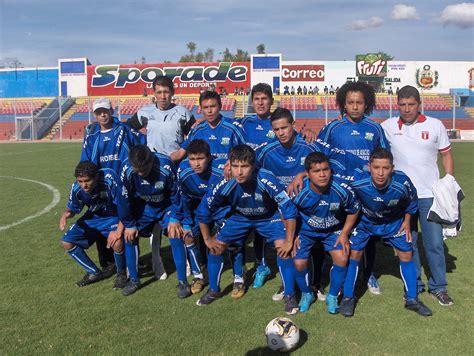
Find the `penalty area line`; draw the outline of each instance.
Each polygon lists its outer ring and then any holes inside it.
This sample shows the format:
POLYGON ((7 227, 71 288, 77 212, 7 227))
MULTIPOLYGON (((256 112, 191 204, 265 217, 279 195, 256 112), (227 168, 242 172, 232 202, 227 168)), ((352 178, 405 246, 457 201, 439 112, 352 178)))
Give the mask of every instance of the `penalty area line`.
POLYGON ((53 199, 46 207, 34 214, 26 217, 22 219, 7 225, 0 226, 0 231, 3 231, 15 226, 16 226, 33 219, 51 211, 60 201, 60 192, 54 187, 48 184, 39 181, 23 178, 11 176, 0 176, 0 178, 14 179, 17 180, 35 183, 45 187, 53 193, 53 199))

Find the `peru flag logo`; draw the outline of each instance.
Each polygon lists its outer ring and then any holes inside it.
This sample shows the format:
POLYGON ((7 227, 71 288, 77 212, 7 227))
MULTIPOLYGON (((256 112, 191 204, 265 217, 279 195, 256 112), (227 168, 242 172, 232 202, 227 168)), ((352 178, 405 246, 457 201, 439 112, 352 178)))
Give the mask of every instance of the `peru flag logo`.
POLYGON ((425 140, 428 140, 429 138, 429 131, 422 131, 421 134, 421 138, 425 140))

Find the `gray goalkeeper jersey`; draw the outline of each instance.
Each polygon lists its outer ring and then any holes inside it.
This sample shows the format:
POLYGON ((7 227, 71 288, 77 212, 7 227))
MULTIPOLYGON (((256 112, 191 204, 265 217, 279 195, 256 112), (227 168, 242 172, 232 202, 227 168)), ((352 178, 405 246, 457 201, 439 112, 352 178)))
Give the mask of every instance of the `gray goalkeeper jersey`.
POLYGON ((189 132, 191 127, 195 121, 194 116, 184 107, 173 104, 166 110, 161 110, 154 104, 146 105, 139 109, 135 117, 141 127, 147 127, 147 146, 153 151, 159 152, 168 155, 179 149, 185 137, 189 132))

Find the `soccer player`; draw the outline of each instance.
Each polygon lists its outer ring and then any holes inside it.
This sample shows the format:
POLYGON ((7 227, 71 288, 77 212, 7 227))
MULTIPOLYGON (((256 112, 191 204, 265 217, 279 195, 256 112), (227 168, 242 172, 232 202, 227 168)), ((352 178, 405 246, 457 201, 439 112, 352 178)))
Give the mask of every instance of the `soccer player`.
MULTIPOLYGON (((223 170, 226 160, 213 158, 211 152, 209 144, 205 141, 201 139, 191 140, 186 149, 187 158, 180 163, 178 171, 178 190, 180 201, 179 208, 174 207, 172 217, 179 210, 177 221, 181 215, 181 221, 186 248, 192 271, 194 278, 191 285, 191 291, 193 294, 198 293, 203 289, 206 283, 201 268, 201 255, 207 256, 206 247, 202 240, 198 222, 196 220, 195 210, 209 189, 213 189, 214 185, 223 179, 223 170), (202 242, 201 252, 197 244, 202 242)), ((232 294, 233 298, 239 298, 243 296, 245 289, 244 282, 242 273, 235 273, 234 286, 232 294)), ((222 209, 212 218, 216 221, 223 219, 225 215, 226 209, 222 209)), ((244 262, 240 260, 241 265, 244 262)), ((242 271, 242 265, 239 270, 242 271)))
MULTIPOLYGON (((388 142, 384 134, 383 130, 379 124, 367 118, 372 112, 375 107, 375 91, 371 85, 361 82, 346 82, 338 91, 336 97, 336 102, 339 108, 342 118, 328 123, 319 133, 318 138, 327 143, 332 147, 346 151, 346 168, 350 173, 356 168, 363 168, 368 162, 370 154, 378 147, 389 148, 388 142)), ((367 284, 370 292, 374 294, 381 294, 381 289, 377 279, 373 273, 373 269, 375 261, 375 245, 372 241, 367 245, 365 256, 364 280, 367 284)))
POLYGON ((152 83, 153 92, 155 99, 155 104, 146 105, 139 109, 127 122, 132 128, 139 130, 146 127, 147 135, 147 145, 153 152, 157 152, 169 155, 178 150, 185 137, 190 131, 192 126, 195 122, 195 118, 186 108, 172 103, 172 98, 174 94, 174 88, 173 81, 169 78, 165 76, 158 76, 152 83))
POLYGON ((360 221, 350 236, 351 251, 347 274, 344 284, 344 292, 340 307, 340 314, 349 317, 353 315, 355 306, 354 291, 355 282, 357 277, 359 263, 363 250, 369 239, 382 238, 384 242, 394 248, 400 260, 400 271, 405 289, 405 308, 412 310, 423 316, 432 316, 431 310, 418 300, 416 273, 416 268, 413 259, 413 249, 410 228, 411 219, 417 210, 417 199, 416 190, 408 177, 403 172, 394 170, 393 157, 388 149, 378 148, 371 153, 367 171, 356 170, 351 186, 362 203, 362 213, 360 221))
POLYGON ((208 269, 210 286, 208 292, 197 301, 197 305, 205 305, 209 304, 221 296, 219 284, 220 275, 223 267, 223 253, 231 243, 242 247, 245 239, 251 231, 255 230, 269 241, 273 242, 277 250, 277 262, 284 282, 285 292, 285 311, 289 314, 297 313, 298 307, 294 294, 294 268, 291 255, 296 224, 297 210, 283 187, 272 173, 264 169, 257 169, 255 159, 255 153, 249 145, 238 145, 232 149, 229 157, 233 179, 228 180, 224 179, 209 191, 198 207, 197 215, 203 238, 210 251, 208 258, 208 269), (212 236, 209 227, 213 215, 219 208, 228 207, 232 210, 225 222, 221 226, 216 236, 212 236))
POLYGON ((99 269, 84 251, 98 239, 106 239, 108 248, 113 249, 117 273, 114 288, 122 288, 126 282, 125 259, 121 238, 124 226, 119 223, 119 215, 124 218, 125 214, 121 209, 123 202, 120 182, 112 169, 98 169, 96 165, 89 161, 82 161, 75 167, 75 174, 76 180, 72 186, 66 210, 61 216, 59 224, 60 231, 64 231, 68 219, 73 217, 81 212, 85 205, 89 208, 87 212, 72 225, 62 238, 62 243, 65 250, 86 272, 85 277, 75 284, 80 287, 88 285, 108 277, 108 275, 99 269))
POLYGON ((300 213, 301 219, 301 225, 299 229, 294 258, 296 281, 302 293, 299 308, 300 312, 306 312, 315 298, 309 284, 308 257, 313 246, 319 241, 323 243, 325 250, 329 252, 334 262, 330 272, 330 284, 329 293, 326 297, 327 311, 332 314, 336 314, 339 308, 337 299, 346 275, 349 250, 349 235, 357 219, 360 208, 360 203, 349 186, 342 180, 332 176, 328 157, 318 151, 310 154, 305 158, 304 167, 308 176, 303 189, 293 200, 300 213))
MULTIPOLYGON (((293 117, 290 111, 284 108, 278 108, 270 115, 270 120, 272 128, 277 140, 259 148, 256 152, 257 160, 259 166, 272 172, 286 188, 294 179, 297 174, 305 171, 304 164, 305 159, 311 152, 323 152, 331 157, 330 161, 332 170, 343 175, 345 174, 345 155, 344 151, 338 151, 330 149, 329 145, 318 140, 312 144, 308 144, 295 130, 293 117)), ((314 280, 314 284, 318 294, 319 299, 324 300, 325 297, 321 285, 321 273, 324 263, 324 249, 315 249, 322 246, 317 245, 313 252, 314 280)), ((263 264, 257 265, 257 272, 254 284, 256 289, 264 281, 260 281, 270 273, 270 269, 263 264)), ((276 301, 283 299, 283 287, 271 298, 276 301)))
POLYGON ((412 222, 412 231, 414 255, 417 270, 418 288, 421 292, 424 288, 424 284, 421 279, 421 268, 419 254, 417 246, 418 230, 418 218, 420 222, 424 248, 430 271, 430 277, 428 283, 428 290, 438 301, 443 306, 448 306, 454 303, 447 291, 446 266, 444 246, 441 225, 427 220, 428 212, 433 203, 433 195, 432 188, 439 177, 437 160, 439 154, 446 174, 454 175, 454 161, 449 140, 444 125, 440 120, 422 115, 420 111, 421 100, 418 90, 411 86, 405 86, 398 91, 398 104, 400 115, 385 121, 382 126, 390 143, 396 167, 406 173, 412 181, 418 192, 418 215, 412 222))
POLYGON ((129 219, 134 221, 133 226, 125 229, 125 251, 130 280, 123 290, 123 295, 127 296, 136 292, 141 286, 138 274, 138 237, 148 234, 157 223, 163 229, 167 229, 178 277, 177 293, 179 298, 184 298, 190 295, 190 289, 186 277, 186 256, 184 243, 178 230, 178 223, 170 218, 170 209, 173 204, 177 205, 175 170, 173 162, 165 155, 158 153, 152 153, 146 145, 136 145, 130 150, 128 159, 124 161, 120 177, 124 188, 124 194, 127 198, 126 208, 129 219))
POLYGON ((184 158, 186 152, 186 148, 193 139, 203 139, 207 141, 211 148, 211 154, 217 158, 228 159, 228 155, 231 148, 244 142, 242 134, 237 126, 233 124, 231 119, 223 117, 220 113, 222 106, 220 95, 214 91, 204 91, 199 98, 199 103, 205 120, 192 129, 185 141, 181 144, 181 148, 169 156, 175 161, 179 161, 184 158))

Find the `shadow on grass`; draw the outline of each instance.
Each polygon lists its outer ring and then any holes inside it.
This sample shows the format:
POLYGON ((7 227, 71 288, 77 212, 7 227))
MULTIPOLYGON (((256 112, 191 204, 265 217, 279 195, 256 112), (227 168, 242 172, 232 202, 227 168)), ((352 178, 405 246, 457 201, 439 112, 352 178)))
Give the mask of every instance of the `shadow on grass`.
POLYGON ((268 346, 263 347, 259 347, 255 349, 246 352, 245 355, 248 356, 255 356, 276 355, 291 355, 293 351, 295 351, 302 347, 307 341, 308 339, 308 334, 302 329, 300 329, 300 339, 298 345, 296 349, 291 351, 292 352, 280 352, 271 350, 268 346))

